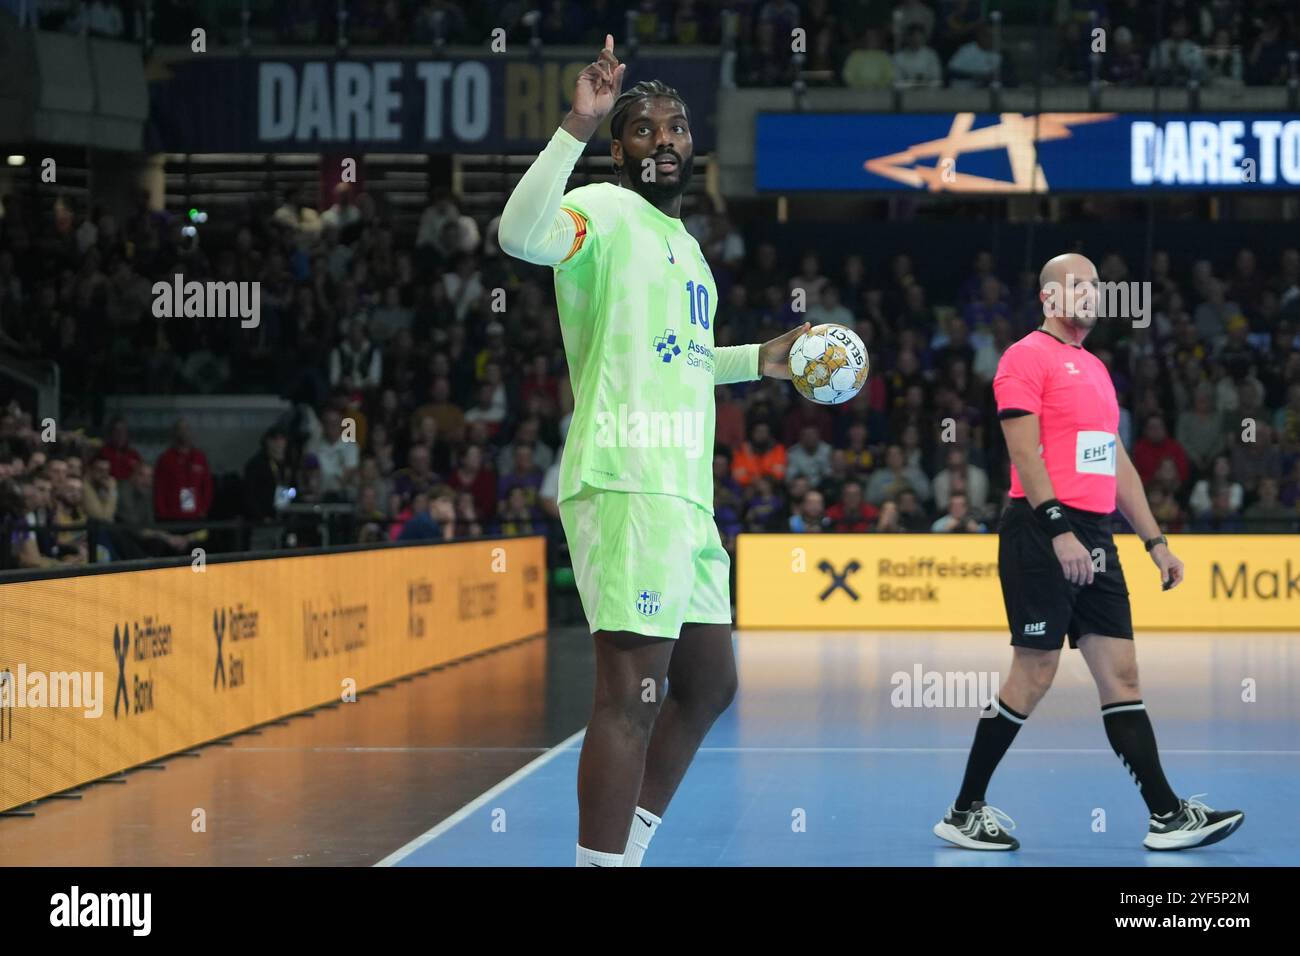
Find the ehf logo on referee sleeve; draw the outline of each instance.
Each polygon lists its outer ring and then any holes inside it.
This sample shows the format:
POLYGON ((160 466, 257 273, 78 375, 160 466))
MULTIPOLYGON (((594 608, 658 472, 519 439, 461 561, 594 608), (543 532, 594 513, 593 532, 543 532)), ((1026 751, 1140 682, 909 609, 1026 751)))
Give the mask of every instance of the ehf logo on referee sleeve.
POLYGON ((637 610, 641 615, 649 617, 658 613, 661 607, 660 592, 656 591, 651 591, 643 589, 637 593, 636 600, 636 606, 637 610))

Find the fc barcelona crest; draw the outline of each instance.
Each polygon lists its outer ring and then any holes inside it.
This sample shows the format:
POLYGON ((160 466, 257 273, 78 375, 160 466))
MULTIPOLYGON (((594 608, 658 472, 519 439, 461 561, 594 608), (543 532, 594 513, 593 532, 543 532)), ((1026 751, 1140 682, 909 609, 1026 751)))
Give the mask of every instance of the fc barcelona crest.
POLYGON ((654 591, 642 590, 637 595, 636 605, 638 612, 644 616, 652 616, 660 610, 661 605, 660 596, 660 592, 654 591))

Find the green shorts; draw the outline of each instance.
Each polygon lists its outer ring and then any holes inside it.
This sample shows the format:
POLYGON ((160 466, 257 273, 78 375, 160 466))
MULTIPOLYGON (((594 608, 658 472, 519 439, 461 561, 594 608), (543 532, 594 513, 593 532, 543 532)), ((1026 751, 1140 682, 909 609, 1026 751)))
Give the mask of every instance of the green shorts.
POLYGON ((730 558, 724 549, 712 514, 690 501, 670 495, 607 491, 585 485, 578 495, 559 503, 560 518, 567 538, 578 590, 591 630, 626 631, 648 636, 678 638, 683 623, 732 624, 729 582, 730 558))

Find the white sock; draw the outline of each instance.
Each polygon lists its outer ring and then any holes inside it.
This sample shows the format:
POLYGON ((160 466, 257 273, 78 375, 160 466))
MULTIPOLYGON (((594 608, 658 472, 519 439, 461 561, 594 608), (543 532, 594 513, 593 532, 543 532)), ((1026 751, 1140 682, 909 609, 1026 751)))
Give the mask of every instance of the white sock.
POLYGON ((589 850, 578 844, 575 867, 619 867, 623 865, 623 854, 605 853, 589 850))
POLYGON ((658 826, 662 822, 661 818, 637 806, 632 823, 628 841, 623 857, 623 867, 639 867, 658 826))

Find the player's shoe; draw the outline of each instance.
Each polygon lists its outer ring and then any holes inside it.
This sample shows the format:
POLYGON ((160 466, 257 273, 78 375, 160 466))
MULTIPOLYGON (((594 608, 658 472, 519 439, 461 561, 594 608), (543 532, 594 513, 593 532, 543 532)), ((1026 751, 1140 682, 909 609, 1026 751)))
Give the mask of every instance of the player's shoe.
POLYGON ((1004 812, 981 801, 972 801, 970 811, 960 812, 950 807, 946 815, 933 829, 935 835, 957 846, 968 849, 1002 851, 1019 849, 1019 842, 1008 831, 1016 828, 1014 821, 1004 812))
POLYGON ((1178 850, 1211 845, 1225 839, 1238 829, 1244 820, 1244 812, 1237 810, 1215 811, 1196 798, 1205 794, 1198 794, 1181 802, 1180 809, 1167 818, 1151 817, 1149 825, 1149 831, 1142 844, 1150 850, 1178 850))

